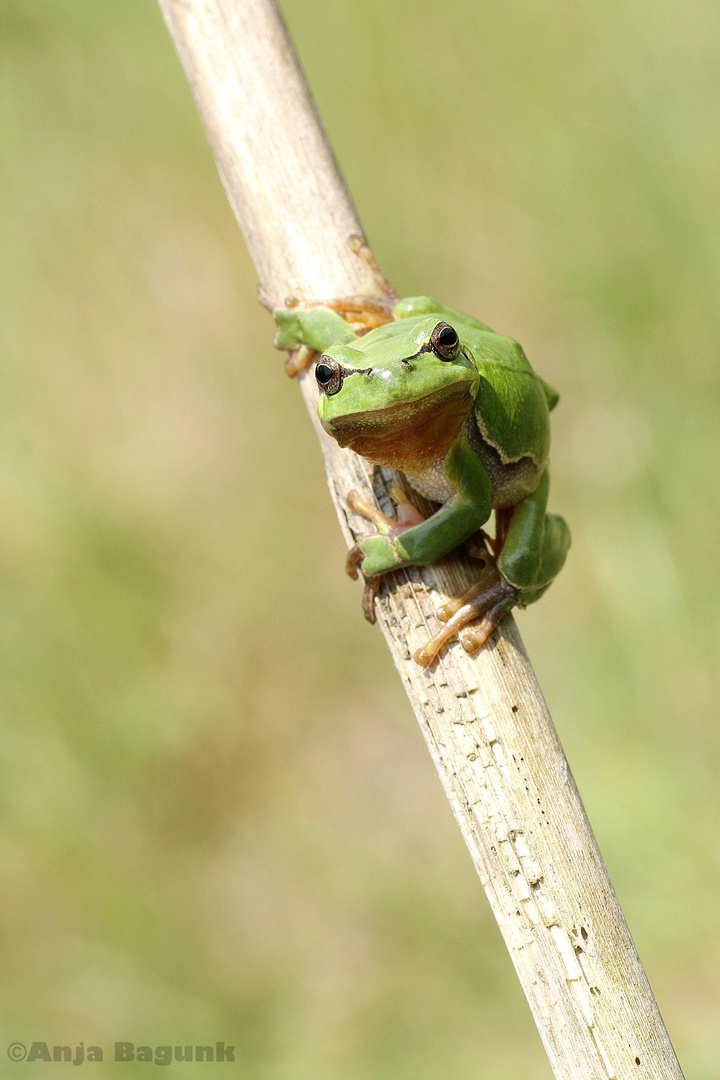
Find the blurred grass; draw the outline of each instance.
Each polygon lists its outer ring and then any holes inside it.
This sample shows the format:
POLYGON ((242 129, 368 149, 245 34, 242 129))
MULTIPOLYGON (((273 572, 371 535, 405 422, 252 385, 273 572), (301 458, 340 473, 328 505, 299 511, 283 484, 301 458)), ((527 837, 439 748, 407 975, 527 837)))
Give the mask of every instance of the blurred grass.
MULTIPOLYGON (((0 9, 0 500, 0 700, 2 704, 0 864, 3 1035, 6 1041, 236 1043, 241 1075, 260 1078, 549 1077, 550 1073, 509 962, 379 638, 360 618, 358 590, 342 574, 343 551, 310 425, 270 343, 271 327, 255 299, 255 278, 218 181, 188 90, 153 1, 5 0, 0 9)), ((714 1080, 720 1063, 718 897, 720 584, 715 564, 720 510, 719 223, 718 6, 698 0, 620 5, 455 0, 442 8, 421 0, 412 15, 386 4, 287 0, 283 7, 380 264, 402 294, 430 292, 519 338, 538 369, 563 392, 554 427, 553 505, 573 527, 572 558, 550 593, 519 619, 617 889, 688 1078, 714 1080)))

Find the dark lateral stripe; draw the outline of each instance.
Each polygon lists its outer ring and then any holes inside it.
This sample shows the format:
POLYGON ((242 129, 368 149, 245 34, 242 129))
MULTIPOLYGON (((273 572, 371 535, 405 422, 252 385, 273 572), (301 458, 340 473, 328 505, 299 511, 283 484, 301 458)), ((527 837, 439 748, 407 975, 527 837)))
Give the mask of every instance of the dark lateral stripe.
POLYGON ((341 380, 355 373, 363 373, 368 374, 372 372, 373 368, 369 367, 363 369, 353 368, 349 368, 339 365, 341 380))
MULTIPOLYGON (((371 374, 373 370, 373 367, 361 368, 348 368, 341 365, 339 367, 341 379, 343 380, 350 375, 357 373, 371 374)), ((427 342, 414 354, 408 357, 401 358, 400 363, 407 363, 425 353, 435 351, 431 342, 427 342)), ((465 350, 461 348, 462 355, 472 364, 472 360, 465 350)))

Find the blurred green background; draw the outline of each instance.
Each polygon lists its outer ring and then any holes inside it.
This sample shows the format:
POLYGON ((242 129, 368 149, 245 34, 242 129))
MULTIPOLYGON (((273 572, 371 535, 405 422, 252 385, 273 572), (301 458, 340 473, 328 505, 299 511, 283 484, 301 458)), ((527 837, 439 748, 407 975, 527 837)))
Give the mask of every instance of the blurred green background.
MULTIPOLYGON (((501 940, 378 632, 361 620, 358 586, 348 581, 318 449, 296 387, 285 378, 241 236, 229 211, 183 75, 154 0, 4 0, 0 6, 0 503, 0 692, 2 704, 0 865, 2 1041, 73 1043, 235 1043, 239 1076, 269 1080, 550 1078, 549 1068, 501 940)), ((417 0, 410 11, 378 0, 286 0, 284 10, 379 263, 402 294, 431 293, 520 339, 536 368, 563 393, 554 421, 552 508, 568 518, 575 540, 567 567, 543 601, 518 617, 618 893, 688 1078, 716 1080, 720 1066, 720 783, 720 579, 717 568, 720 510, 720 115, 720 7, 704 0, 600 1, 417 0)), ((34 1066, 4 1065, 3 1075, 34 1075, 34 1066)), ((120 1075, 106 1062, 95 1075, 120 1075)))

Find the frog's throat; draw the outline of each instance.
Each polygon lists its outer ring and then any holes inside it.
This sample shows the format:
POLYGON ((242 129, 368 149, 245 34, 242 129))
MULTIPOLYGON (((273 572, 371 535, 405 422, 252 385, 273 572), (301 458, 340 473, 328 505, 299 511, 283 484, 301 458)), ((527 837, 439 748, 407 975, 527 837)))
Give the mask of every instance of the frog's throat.
POLYGON ((414 401, 397 403, 382 409, 355 413, 322 422, 325 429, 343 447, 349 447, 371 463, 404 471, 425 467, 437 461, 447 452, 474 403, 474 380, 464 380, 414 401))

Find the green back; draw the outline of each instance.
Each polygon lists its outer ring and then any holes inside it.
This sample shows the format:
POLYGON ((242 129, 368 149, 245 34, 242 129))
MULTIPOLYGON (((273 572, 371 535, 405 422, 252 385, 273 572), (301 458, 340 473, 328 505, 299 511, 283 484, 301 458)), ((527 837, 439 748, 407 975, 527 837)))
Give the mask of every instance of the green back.
POLYGON ((557 396, 534 372, 521 347, 515 340, 495 333, 473 331, 466 342, 481 376, 481 383, 476 402, 476 414, 479 428, 485 437, 498 451, 505 462, 515 461, 524 456, 530 456, 539 464, 544 464, 548 457, 550 441, 549 404, 556 402, 557 396))

